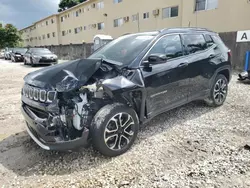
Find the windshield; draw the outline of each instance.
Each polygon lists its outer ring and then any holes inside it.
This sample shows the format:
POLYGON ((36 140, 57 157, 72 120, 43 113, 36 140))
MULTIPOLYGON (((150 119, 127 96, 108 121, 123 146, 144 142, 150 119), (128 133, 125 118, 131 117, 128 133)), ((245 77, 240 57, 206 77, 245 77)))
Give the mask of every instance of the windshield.
POLYGON ((28 50, 24 48, 18 48, 12 51, 14 51, 20 53, 24 53, 28 50))
POLYGON ((143 34, 129 35, 123 36, 109 43, 105 46, 90 56, 89 59, 93 58, 101 58, 109 60, 111 60, 122 63, 122 66, 129 65, 127 64, 131 63, 154 38, 156 34, 152 34, 146 33, 148 34, 143 34))
POLYGON ((32 49, 33 54, 34 53, 43 54, 53 53, 51 51, 45 48, 36 48, 32 49))

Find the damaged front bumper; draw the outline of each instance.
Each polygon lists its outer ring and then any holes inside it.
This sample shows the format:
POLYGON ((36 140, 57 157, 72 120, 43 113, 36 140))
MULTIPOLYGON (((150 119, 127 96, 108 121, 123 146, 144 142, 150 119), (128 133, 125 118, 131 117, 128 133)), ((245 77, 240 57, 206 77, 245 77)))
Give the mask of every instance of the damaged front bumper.
POLYGON ((85 128, 82 133, 81 137, 77 138, 73 140, 64 140, 59 136, 55 136, 53 130, 49 130, 46 126, 45 128, 45 123, 46 119, 44 119, 37 117, 35 113, 32 112, 27 105, 23 104, 21 108, 24 117, 27 125, 26 126, 27 131, 31 138, 42 148, 46 150, 52 150, 63 151, 72 150, 81 147, 86 147, 88 144, 89 130, 85 128))
POLYGON ((238 80, 242 81, 248 79, 250 79, 250 71, 245 71, 239 74, 239 79, 238 80))

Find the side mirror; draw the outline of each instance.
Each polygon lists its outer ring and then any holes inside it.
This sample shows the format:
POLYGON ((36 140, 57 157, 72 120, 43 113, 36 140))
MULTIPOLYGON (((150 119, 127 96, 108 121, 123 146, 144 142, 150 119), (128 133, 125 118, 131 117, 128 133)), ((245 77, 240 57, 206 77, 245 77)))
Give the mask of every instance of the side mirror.
POLYGON ((153 65, 157 64, 166 63, 167 59, 167 56, 164 54, 151 54, 148 58, 148 64, 152 64, 153 65))

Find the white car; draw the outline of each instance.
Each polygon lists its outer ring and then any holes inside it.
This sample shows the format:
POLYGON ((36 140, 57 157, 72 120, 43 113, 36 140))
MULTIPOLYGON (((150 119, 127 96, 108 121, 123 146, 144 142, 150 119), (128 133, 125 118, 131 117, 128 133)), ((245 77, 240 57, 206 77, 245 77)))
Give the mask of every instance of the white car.
POLYGON ((5 50, 1 50, 0 53, 0 58, 4 58, 5 52, 5 50))

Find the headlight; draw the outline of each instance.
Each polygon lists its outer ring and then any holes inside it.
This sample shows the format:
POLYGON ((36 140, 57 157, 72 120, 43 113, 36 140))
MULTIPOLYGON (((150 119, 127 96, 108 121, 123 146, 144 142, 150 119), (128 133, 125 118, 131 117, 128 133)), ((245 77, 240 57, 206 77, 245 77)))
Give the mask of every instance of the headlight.
POLYGON ((34 55, 32 56, 36 59, 42 58, 40 56, 34 55))

